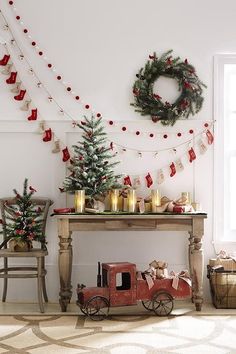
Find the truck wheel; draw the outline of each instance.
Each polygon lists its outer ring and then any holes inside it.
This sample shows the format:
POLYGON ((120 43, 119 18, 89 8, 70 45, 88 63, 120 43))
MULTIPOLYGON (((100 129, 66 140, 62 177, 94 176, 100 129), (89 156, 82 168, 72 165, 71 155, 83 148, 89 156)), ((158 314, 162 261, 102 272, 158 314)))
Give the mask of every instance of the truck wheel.
POLYGON ((142 306, 143 304, 144 308, 150 311, 153 311, 153 305, 152 300, 145 300, 147 301, 142 301, 142 306))
POLYGON ((87 316, 93 320, 100 321, 104 319, 108 316, 109 310, 109 303, 107 299, 101 296, 95 296, 88 300, 88 301, 85 308, 83 309, 87 316))
POLYGON ((168 316, 171 312, 173 308, 173 297, 168 293, 164 291, 160 291, 154 295, 152 301, 153 310, 157 316, 168 316))

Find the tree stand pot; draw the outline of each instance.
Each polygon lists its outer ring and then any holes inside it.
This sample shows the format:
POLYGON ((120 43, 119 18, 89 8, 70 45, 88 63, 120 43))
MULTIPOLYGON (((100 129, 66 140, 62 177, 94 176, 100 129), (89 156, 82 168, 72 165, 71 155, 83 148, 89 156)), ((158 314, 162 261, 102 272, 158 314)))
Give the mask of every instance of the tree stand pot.
POLYGON ((32 243, 31 241, 27 241, 21 240, 11 239, 9 242, 9 250, 12 252, 26 252, 30 251, 33 247, 32 243))

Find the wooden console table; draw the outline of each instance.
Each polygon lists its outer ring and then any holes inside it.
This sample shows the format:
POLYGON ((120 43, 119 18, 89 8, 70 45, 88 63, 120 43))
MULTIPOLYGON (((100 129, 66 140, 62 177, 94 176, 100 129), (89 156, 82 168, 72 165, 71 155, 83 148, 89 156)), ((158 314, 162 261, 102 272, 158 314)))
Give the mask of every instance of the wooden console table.
POLYGON ((190 273, 192 280, 193 300, 197 311, 201 311, 203 299, 203 260, 202 239, 204 232, 204 220, 208 215, 204 213, 194 214, 181 214, 163 213, 161 214, 123 214, 116 215, 106 214, 66 214, 56 215, 58 225, 59 247, 59 264, 60 286, 59 300, 62 312, 66 312, 68 303, 70 302, 72 295, 71 275, 72 269, 72 235, 73 231, 98 231, 102 230, 111 231, 115 230, 122 231, 133 231, 137 230, 154 231, 184 231, 190 233, 188 250, 190 273))

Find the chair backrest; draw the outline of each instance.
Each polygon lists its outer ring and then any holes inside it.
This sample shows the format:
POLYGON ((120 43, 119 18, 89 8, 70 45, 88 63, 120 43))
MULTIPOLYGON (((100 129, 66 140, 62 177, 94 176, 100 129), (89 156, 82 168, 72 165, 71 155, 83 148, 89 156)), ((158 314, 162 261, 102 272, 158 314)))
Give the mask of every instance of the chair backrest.
MULTIPOLYGON (((42 207, 42 221, 43 219, 42 228, 42 234, 45 235, 46 225, 49 208, 53 203, 50 199, 46 198, 36 197, 32 197, 34 198, 31 198, 32 203, 37 207, 42 207)), ((3 240, 7 239, 6 238, 6 234, 4 225, 6 224, 6 218, 7 206, 12 206, 16 205, 16 198, 14 197, 7 197, 5 198, 0 198, 0 209, 2 217, 3 225, 3 240)))

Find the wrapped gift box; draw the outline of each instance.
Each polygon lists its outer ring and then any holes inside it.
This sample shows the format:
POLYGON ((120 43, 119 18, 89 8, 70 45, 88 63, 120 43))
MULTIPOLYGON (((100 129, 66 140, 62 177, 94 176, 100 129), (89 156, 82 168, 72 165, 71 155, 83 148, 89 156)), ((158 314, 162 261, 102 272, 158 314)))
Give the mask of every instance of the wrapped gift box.
POLYGON ((236 271, 236 262, 232 259, 227 259, 217 258, 215 259, 210 259, 209 261, 209 265, 212 267, 219 266, 219 265, 223 266, 225 271, 236 271))

